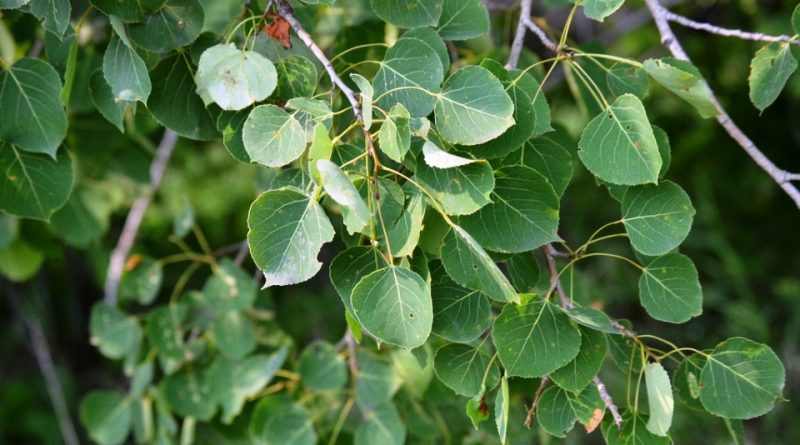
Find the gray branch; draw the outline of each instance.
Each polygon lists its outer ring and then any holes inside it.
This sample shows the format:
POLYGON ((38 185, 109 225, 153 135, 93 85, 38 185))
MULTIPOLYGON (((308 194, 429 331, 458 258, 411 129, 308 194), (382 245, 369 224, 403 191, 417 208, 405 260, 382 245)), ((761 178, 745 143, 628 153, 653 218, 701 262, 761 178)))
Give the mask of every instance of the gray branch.
POLYGON ((275 3, 280 14, 287 21, 297 34, 301 40, 321 63, 325 69, 334 85, 339 88, 349 101, 352 107, 357 120, 363 123, 363 115, 359 101, 354 91, 348 87, 335 71, 331 62, 325 54, 296 18, 292 6, 285 0, 276 0, 275 3))
POLYGON ((525 37, 528 30, 536 34, 544 46, 553 52, 557 52, 557 46, 547 35, 544 30, 534 23, 531 18, 532 0, 522 0, 520 4, 520 15, 515 34, 511 47, 509 57, 506 66, 507 69, 513 69, 517 67, 522 50, 524 46, 525 37))
POLYGON ((791 43, 789 44, 800 45, 800 41, 793 37, 788 35, 770 35, 762 33, 749 32, 736 29, 725 28, 709 24, 710 23, 699 22, 677 14, 663 8, 663 16, 666 20, 674 22, 689 28, 727 37, 733 37, 745 40, 768 42, 791 43))
POLYGON ((64 443, 68 445, 79 445, 78 437, 65 399, 63 390, 46 338, 44 331, 38 318, 27 314, 21 303, 17 290, 12 283, 6 283, 5 293, 12 309, 22 321, 30 336, 30 347, 45 381, 48 394, 54 409, 64 443))
POLYGON ((125 263, 136 238, 145 213, 161 183, 167 165, 177 141, 177 134, 168 128, 164 133, 150 168, 150 190, 144 195, 135 200, 128 214, 121 234, 116 246, 112 252, 108 268, 104 290, 104 302, 111 306, 117 306, 118 290, 125 263))
MULTIPOLYGON (((722 106, 708 84, 706 84, 709 96, 718 113, 716 118, 719 123, 728 133, 745 151, 761 169, 765 171, 785 192, 794 202, 796 206, 800 209, 800 190, 791 182, 794 175, 776 166, 734 122, 722 106)), ((656 0, 644 0, 654 20, 660 35, 662 44, 668 49, 673 56, 682 60, 691 61, 670 27, 667 10, 656 0)))

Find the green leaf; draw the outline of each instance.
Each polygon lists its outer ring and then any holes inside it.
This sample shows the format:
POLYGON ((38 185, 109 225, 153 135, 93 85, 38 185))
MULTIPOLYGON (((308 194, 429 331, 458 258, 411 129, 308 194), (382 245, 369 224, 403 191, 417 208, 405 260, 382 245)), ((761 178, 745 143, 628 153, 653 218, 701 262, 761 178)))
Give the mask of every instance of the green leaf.
POLYGON ((145 327, 145 331, 149 342, 162 358, 170 361, 179 363, 183 361, 185 355, 184 346, 183 322, 188 312, 188 307, 180 304, 172 304, 159 307, 149 314, 145 327))
POLYGON ((682 323, 702 313, 702 303, 703 297, 697 271, 691 260, 685 256, 677 253, 673 253, 654 259, 643 269, 639 282, 639 292, 642 305, 647 311, 650 316, 658 320, 674 323, 682 323))
POLYGON ((374 89, 368 80, 359 74, 355 73, 351 73, 350 76, 353 81, 359 89, 361 98, 360 99, 362 109, 362 113, 364 121, 364 128, 368 130, 371 128, 373 120, 373 109, 372 105, 375 96, 374 89))
POLYGON ((277 72, 272 62, 257 52, 239 50, 234 45, 218 44, 205 50, 200 59, 195 79, 197 86, 197 92, 206 104, 214 102, 225 110, 240 110, 265 99, 275 90, 278 80, 277 72))
POLYGON ((434 29, 426 27, 407 30, 402 36, 403 38, 410 39, 417 39, 435 51, 438 55, 442 64, 443 69, 443 73, 448 73, 451 63, 449 50, 441 37, 434 29))
POLYGON ((435 93, 439 91, 440 85, 444 78, 444 73, 440 57, 435 50, 428 42, 415 37, 401 37, 392 47, 388 49, 373 82, 375 97, 380 107, 385 110, 390 110, 396 103, 402 103, 408 111, 411 117, 425 117, 433 110, 436 101, 435 93))
POLYGON ((227 257, 219 261, 219 266, 212 276, 207 280, 203 289, 203 293, 209 305, 218 311, 241 310, 251 307, 256 298, 257 288, 250 274, 243 270, 227 257))
POLYGON ((377 16, 383 20, 396 26, 403 28, 415 28, 429 26, 436 26, 442 13, 442 6, 443 0, 370 0, 370 5, 377 16))
POLYGON ((519 302, 519 296, 510 283, 490 257, 470 234, 457 225, 453 225, 447 234, 441 247, 440 256, 444 267, 448 274, 459 284, 468 288, 480 291, 495 300, 502 302, 519 302))
POLYGON ((344 221, 350 234, 363 231, 369 222, 370 216, 370 212, 366 204, 348 177, 341 171, 337 165, 328 160, 322 159, 317 161, 317 169, 320 173, 325 190, 332 199, 345 208, 344 217, 344 221))
POLYGON ((649 85, 647 72, 642 67, 620 63, 613 66, 607 70, 606 82, 609 90, 613 95, 618 96, 626 94, 631 94, 636 96, 640 99, 644 99, 648 94, 649 85))
POLYGON ((656 140, 641 101, 635 96, 627 94, 618 97, 610 107, 592 119, 583 131, 579 144, 578 156, 590 172, 600 179, 614 184, 633 185, 648 183, 657 183, 659 171, 662 165, 656 140))
POLYGON ((486 59, 481 65, 488 68, 489 62, 498 63, 496 67, 489 68, 501 81, 506 91, 513 103, 514 110, 513 114, 514 124, 499 137, 479 145, 470 148, 470 152, 478 158, 495 158, 504 156, 518 149, 531 138, 552 131, 549 104, 537 80, 531 75, 520 70, 506 71, 499 63, 486 59))
POLYGON ((598 331, 611 334, 621 334, 613 325, 611 320, 606 313, 597 309, 590 307, 576 306, 566 312, 571 319, 582 326, 598 331))
POLYGON ((650 363, 645 368, 645 379, 648 397, 649 415, 647 426, 648 431, 659 436, 667 436, 670 427, 672 423, 674 404, 672 389, 668 375, 666 371, 660 363, 650 363))
POLYGON ((67 29, 70 23, 71 11, 71 4, 69 0, 31 0, 29 4, 30 12, 39 19, 43 21, 43 25, 46 30, 59 36, 63 36, 67 29))
POLYGON ((104 54, 103 61, 103 76, 111 88, 115 98, 120 101, 139 101, 146 103, 152 88, 146 65, 140 56, 135 52, 133 48, 125 44, 119 36, 114 36, 104 54))
POLYGON ((798 4, 798 5, 794 10, 793 14, 792 15, 791 22, 795 32, 800 35, 800 4, 798 4))
POLYGON ((248 399, 253 397, 269 383, 286 360, 288 352, 287 347, 282 347, 269 355, 259 354, 251 356, 239 362, 235 363, 223 358, 218 358, 208 369, 208 379, 212 397, 222 406, 222 422, 229 424, 237 417, 248 399))
POLYGON ((298 191, 288 188, 265 192, 257 198, 250 207, 248 218, 248 241, 252 257, 265 276, 265 287, 276 286, 284 286, 303 282, 313 277, 319 270, 322 264, 316 260, 322 245, 332 240, 335 232, 321 206, 298 191))
POLYGON ((163 272, 161 263, 150 258, 144 258, 136 267, 125 271, 121 279, 119 291, 121 299, 135 301, 145 305, 152 303, 157 296, 160 289, 163 277, 163 272))
POLYGON ((275 67, 278 74, 275 96, 287 100, 298 97, 312 96, 317 87, 318 75, 316 66, 308 58, 297 55, 292 55, 277 60, 275 67))
POLYGON ((463 157, 451 154, 441 149, 434 143, 430 141, 425 141, 422 148, 423 157, 426 164, 431 167, 441 169, 445 169, 465 166, 477 162, 478 160, 463 157))
POLYGON ((640 415, 634 415, 627 412, 622 413, 622 425, 618 428, 612 421, 607 419, 603 422, 601 427, 602 433, 607 445, 670 445, 672 442, 670 438, 657 436, 651 433, 646 426, 646 421, 644 417, 640 415))
POLYGON ((90 319, 90 343, 98 348, 103 355, 111 359, 120 359, 125 357, 137 344, 141 340, 142 332, 136 319, 119 310, 104 303, 100 302, 93 306, 90 319))
POLYGON ((73 167, 71 157, 66 153, 62 153, 54 160, 43 154, 33 153, 22 151, 13 145, 0 143, 0 172, 2 172, 2 184, 0 184, 0 209, 10 214, 25 218, 29 218, 48 221, 53 213, 67 202, 72 189, 73 179, 73 167))
POLYGON ((763 47, 755 54, 750 66, 749 86, 750 90, 749 95, 751 102, 762 112, 777 99, 789 78, 797 68, 798 64, 791 52, 791 43, 781 43, 773 42, 763 47))
POLYGON ((301 377, 301 381, 305 387, 313 391, 324 391, 340 389, 347 383, 348 374, 346 365, 344 360, 337 352, 335 347, 329 343, 322 341, 315 341, 306 347, 301 354, 298 361, 298 371, 301 377))
POLYGON ((216 402, 211 396, 208 374, 207 370, 200 369, 195 366, 188 366, 178 372, 168 376, 162 381, 162 387, 163 393, 170 406, 179 416, 192 417, 202 421, 209 421, 216 411, 216 402))
POLYGON ((644 70, 655 80, 664 87, 694 106, 703 118, 708 118, 716 116, 718 112, 710 97, 707 85, 697 68, 689 62, 668 57, 657 59, 648 59, 643 63, 644 70))
POLYGON ((60 99, 62 85, 60 77, 53 67, 41 60, 25 58, 19 60, 9 68, 0 71, 0 140, 15 145, 25 151, 45 153, 53 158, 67 131, 67 117, 60 99))
POLYGON ((406 427, 393 404, 388 403, 377 406, 376 408, 365 411, 365 417, 355 432, 354 445, 371 445, 375 444, 388 445, 403 445, 406 441, 406 427))
POLYGON ((114 391, 93 391, 84 398, 80 405, 80 416, 81 422, 86 429, 90 438, 97 443, 103 445, 113 445, 122 444, 128 436, 131 426, 131 400, 121 393, 114 391))
POLYGON ((584 12, 587 17, 603 23, 605 18, 617 11, 623 4, 625 0, 586 0, 584 3, 584 12))
POLYGON ((688 235, 693 221, 695 210, 687 193, 678 185, 669 181, 665 181, 658 185, 650 185, 630 188, 626 191, 622 201, 622 220, 633 248, 638 252, 650 256, 664 255, 679 246, 688 235))
POLYGON ((440 266, 432 271, 432 277, 431 290, 434 315, 432 332, 437 335, 451 342, 469 342, 476 339, 487 330, 491 322, 491 307, 487 296, 480 291, 467 289, 459 285, 448 276, 440 266))
POLYGON ((447 344, 437 350, 434 359, 434 369, 439 380, 458 394, 468 397, 481 396, 486 390, 495 387, 500 377, 499 368, 490 355, 482 348, 477 348, 463 344, 447 344))
POLYGON ((473 214, 459 219, 462 226, 476 238, 486 248, 493 251, 517 253, 533 250, 547 243, 560 240, 557 234, 559 217, 559 198, 545 177, 534 170, 524 166, 511 166, 499 169, 496 173, 496 185, 490 196, 492 202, 473 214))
POLYGON ((0 213, 0 249, 6 248, 8 246, 16 239, 19 231, 19 220, 15 217, 4 213, 0 213))
POLYGON ((250 320, 242 311, 232 310, 218 315, 216 319, 212 322, 209 332, 221 354, 231 359, 236 360, 243 358, 255 349, 257 345, 256 328, 250 320))
POLYGON ((237 112, 221 111, 218 116, 216 124, 217 128, 222 134, 225 147, 232 157, 238 161, 250 164, 251 160, 246 150, 243 140, 243 132, 244 124, 251 110, 245 109, 237 112))
POLYGON ((512 102, 501 82, 487 69, 477 66, 467 66, 458 70, 444 82, 441 93, 436 96, 435 113, 435 121, 437 129, 443 138, 451 143, 465 145, 477 145, 498 137, 515 123, 513 115, 514 107, 512 102))
POLYGON ((135 107, 135 104, 125 101, 118 101, 114 96, 114 94, 104 77, 102 70, 99 69, 91 74, 89 85, 92 101, 99 112, 121 132, 125 131, 123 119, 126 108, 131 105, 135 107))
POLYGON ((70 245, 85 248, 100 238, 107 228, 109 207, 108 199, 99 189, 81 186, 74 190, 66 204, 52 215, 50 228, 55 235, 70 245))
POLYGON ((427 206, 425 197, 419 192, 408 187, 407 194, 406 204, 401 215, 391 226, 387 228, 386 236, 388 243, 384 239, 384 244, 388 244, 393 256, 398 257, 412 256, 418 244, 423 227, 423 220, 427 206))
POLYGON ((503 165, 522 165, 532 168, 545 177, 559 197, 563 195, 572 178, 573 170, 572 154, 553 138, 546 136, 541 136, 536 138, 528 140, 520 150, 508 156, 504 161, 503 165))
POLYGON ((448 215, 467 215, 475 212, 490 202, 490 194, 496 184, 491 165, 485 162, 478 162, 460 167, 444 169, 429 167, 424 163, 418 161, 414 179, 423 187, 430 192, 435 199, 443 208, 448 215))
POLYGON ((662 159, 662 166, 659 173, 659 178, 663 178, 666 174, 671 163, 671 147, 668 135, 662 128, 654 125, 652 127, 658 147, 659 153, 662 159))
POLYGON ((327 129, 331 128, 333 115, 329 104, 323 101, 304 97, 296 97, 286 102, 286 109, 294 110, 293 115, 304 129, 306 136, 306 141, 309 142, 313 140, 314 132, 316 125, 321 124, 327 129))
POLYGON ((535 298, 522 305, 506 305, 494 323, 492 335, 500 360, 505 367, 507 376, 539 377, 563 367, 578 355, 581 343, 580 332, 573 322, 557 306, 540 298, 535 298))
POLYGON ((585 427, 598 411, 601 416, 605 407, 595 387, 590 387, 579 393, 572 393, 556 386, 551 386, 542 393, 537 406, 536 413, 539 424, 548 434, 562 438, 573 428, 575 422, 580 421, 585 427))
POLYGON ((489 17, 487 9, 480 0, 444 0, 443 5, 442 12, 437 29, 442 38, 446 40, 465 40, 477 37, 487 33, 489 30, 489 17))
POLYGON ((129 0, 125 1, 115 0, 91 0, 91 3, 99 10, 109 16, 115 16, 127 22, 139 22, 143 20, 147 14, 156 11, 164 4, 166 0, 129 0))
POLYGON ((706 412, 699 398, 699 391, 700 387, 699 383, 702 370, 706 362, 706 358, 699 354, 694 354, 689 356, 679 363, 673 375, 674 392, 678 400, 682 401, 686 406, 695 410, 706 412))
POLYGON ((363 409, 372 409, 386 402, 390 401, 400 387, 402 382, 391 365, 384 357, 371 354, 363 351, 359 351, 357 357, 357 362, 359 366, 359 373, 356 380, 356 404, 363 409))
POLYGON ((713 414, 733 419, 747 419, 760 416, 771 410, 776 399, 781 398, 785 379, 785 369, 776 354, 767 346, 744 338, 735 337, 718 344, 708 357, 700 376, 700 399, 704 407, 713 414))
POLYGON ((315 184, 322 185, 322 180, 317 165, 317 160, 330 160, 333 152, 333 143, 330 137, 328 129, 322 124, 318 122, 314 129, 314 136, 309 147, 308 158, 308 172, 315 184))
POLYGON ((8 245, 0 249, 0 274, 13 281, 19 282, 23 282, 28 280, 34 276, 40 268, 44 260, 44 256, 42 252, 34 248, 19 236, 8 245))
POLYGON ((433 317, 433 312, 429 287, 419 275, 402 267, 390 266, 374 272, 361 279, 352 291, 351 299, 353 314, 364 327, 381 342, 399 346, 410 350, 422 345, 430 335, 433 317))
POLYGON ((205 106, 195 90, 193 70, 190 61, 185 53, 178 53, 172 56, 162 59, 150 73, 150 77, 153 83, 153 89, 148 100, 147 105, 149 110, 158 122, 182 136, 193 140, 205 140, 216 139, 219 135, 216 126, 216 120, 205 106))
POLYGON ((351 297, 353 290, 362 278, 372 273, 389 265, 387 261, 383 256, 376 248, 367 246, 356 246, 339 253, 333 260, 329 268, 329 272, 331 281, 349 313, 353 312, 351 301, 351 297))
POLYGON ((407 109, 400 103, 396 103, 390 110, 380 129, 379 144, 381 150, 390 158, 398 162, 402 162, 410 147, 411 141, 411 135, 409 123, 410 115, 407 109))
POLYGON ((501 380, 501 386, 497 393, 495 405, 495 420, 501 443, 505 445, 509 419, 510 401, 508 383, 507 377, 504 376, 501 380))
POLYGON ((482 394, 468 400, 465 408, 466 414, 470 419, 472 424, 477 432, 481 423, 489 419, 489 412, 487 404, 486 405, 485 395, 482 394))
POLYGON ((204 12, 202 6, 198 0, 167 0, 159 10, 147 16, 143 23, 132 24, 128 28, 131 40, 148 51, 163 53, 192 43, 199 35, 202 29, 204 21, 204 12))
POLYGON ((245 122, 243 130, 243 142, 246 150, 252 161, 270 167, 280 167, 288 164, 300 157, 306 148, 306 138, 303 128, 293 115, 274 105, 269 104, 259 106, 253 109, 245 122))
POLYGON ((608 344, 605 335, 601 332, 583 327, 584 328, 580 328, 581 337, 581 341, 579 353, 571 362, 551 373, 550 374, 551 379, 560 387, 572 392, 579 392, 586 388, 592 380, 598 373, 606 357, 608 350, 608 344))

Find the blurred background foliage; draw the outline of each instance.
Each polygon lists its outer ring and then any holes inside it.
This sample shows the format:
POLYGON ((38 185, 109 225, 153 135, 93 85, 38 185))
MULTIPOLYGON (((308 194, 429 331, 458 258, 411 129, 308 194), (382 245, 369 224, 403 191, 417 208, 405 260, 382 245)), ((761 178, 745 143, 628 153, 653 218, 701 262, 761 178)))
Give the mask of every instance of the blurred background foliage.
MULTIPOLYGON (((682 250, 696 262, 705 294, 704 315, 683 325, 662 324, 646 316, 637 301, 636 281, 624 263, 601 260, 581 263, 573 294, 578 301, 604 306, 613 316, 631 319, 639 332, 655 332, 680 344, 707 348, 730 336, 745 336, 773 347, 787 368, 785 402, 764 417, 744 424, 750 443, 793 444, 800 442, 800 423, 796 422, 800 389, 800 211, 713 120, 700 120, 676 96, 661 93, 653 83, 646 105, 650 120, 667 131, 673 148, 670 178, 688 190, 697 211, 694 227, 682 250)), ((88 98, 88 75, 101 61, 90 45, 81 46, 68 145, 78 156, 82 182, 76 185, 77 197, 87 194, 94 205, 73 224, 75 215, 56 215, 52 226, 33 221, 15 223, 0 219, 0 274, 23 283, 3 279, 0 321, 4 334, 0 338, 0 444, 60 444, 58 425, 20 313, 40 321, 63 383, 68 406, 76 414, 79 400, 88 390, 125 384, 118 365, 102 358, 88 340, 90 306, 101 299, 105 267, 131 202, 146 183, 150 158, 161 131, 154 121, 140 112, 129 128, 137 129, 133 135, 123 136, 96 112, 88 98), (8 259, 13 258, 27 257, 25 264, 8 259)), ((181 251, 170 239, 175 219, 189 206, 197 228, 220 253, 233 256, 246 235, 246 211, 270 172, 257 166, 238 163, 220 144, 180 140, 154 205, 148 210, 134 250, 158 259, 181 251)), ((761 115, 747 99, 748 63, 761 44, 717 36, 674 26, 679 38, 734 120, 776 164, 790 171, 800 171, 800 75, 792 77, 785 93, 761 115)), ((340 302, 324 271, 304 285, 261 292, 259 304, 275 316, 266 329, 282 329, 299 349, 315 339, 339 340, 346 327, 340 302)), ((640 60, 666 54, 641 2, 632 0, 602 25, 577 15, 572 36, 577 45, 640 60)), ((796 5, 795 1, 705 0, 664 2, 676 13, 721 26, 778 34, 790 33, 789 16, 796 5)), ((576 161, 576 174, 562 204, 561 237, 572 243, 586 239, 600 225, 619 218, 619 206, 576 161)), ((338 1, 342 13, 324 17, 312 28, 322 46, 345 47, 393 38, 392 30, 371 20, 359 0, 338 1)), ((487 37, 459 43, 455 50, 463 63, 475 63, 486 57, 502 58, 514 27, 514 15, 505 1, 491 1, 493 32, 487 37)), ((555 122, 571 133, 573 154, 578 132, 593 113, 576 99, 562 70, 545 87, 555 122)), ((722 420, 678 408, 673 429, 676 444, 725 443, 728 437, 722 420)), ((3 16, 0 26, 0 54, 26 53, 43 38, 34 17, 12 12, 3 16)), ((534 13, 559 30, 569 9, 564 0, 536 1, 534 13)), ((166 300, 186 266, 180 263, 166 266, 159 298, 166 300)), ((461 407, 441 412, 456 429, 466 421, 461 407)), ((535 59, 541 45, 530 34, 522 65, 535 59)), ((203 269, 191 277, 185 288, 201 289, 209 272, 203 269)), ((492 443, 494 434, 470 433, 467 443, 492 443)), ((342 246, 328 245, 320 256, 327 263, 342 246)), ((566 443, 589 443, 581 431, 571 433, 566 443)), ((367 55, 355 51, 338 63, 355 63, 367 55)), ((624 381, 607 381, 613 393, 624 394, 624 381)), ((44 51, 57 66, 59 48, 47 46, 44 51)), ((453 400, 444 392, 439 395, 443 406, 453 400)), ((196 236, 185 241, 199 252, 196 236)), ((102 23, 87 28, 99 33, 102 23)), ((86 6, 73 1, 78 12, 86 6)), ((247 258, 246 269, 256 270, 247 258)), ((90 34, 81 38, 103 40, 90 34)), ((309 24, 315 17, 302 17, 309 24)))

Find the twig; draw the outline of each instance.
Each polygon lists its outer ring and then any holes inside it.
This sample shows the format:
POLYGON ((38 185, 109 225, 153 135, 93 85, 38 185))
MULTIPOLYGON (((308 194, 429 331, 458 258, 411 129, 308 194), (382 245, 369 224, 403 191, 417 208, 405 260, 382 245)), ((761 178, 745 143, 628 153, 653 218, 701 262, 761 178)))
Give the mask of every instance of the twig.
POLYGON ((692 29, 704 31, 714 34, 729 37, 733 37, 745 40, 768 42, 791 43, 789 44, 800 45, 800 41, 793 37, 788 35, 770 35, 762 33, 749 32, 736 29, 725 28, 709 24, 710 23, 699 22, 677 14, 663 8, 663 16, 666 20, 671 21, 692 29))
POLYGON ((546 387, 550 380, 549 376, 545 375, 541 379, 540 385, 535 393, 533 402, 528 410, 526 418, 524 424, 527 429, 531 429, 533 419, 536 414, 536 411, 542 395, 546 387))
POLYGON ((348 363, 351 374, 354 380, 358 375, 358 363, 356 353, 356 344, 355 339, 350 328, 348 327, 343 339, 347 348, 348 352, 348 363))
MULTIPOLYGON (((776 166, 733 121, 724 109, 708 84, 705 83, 710 99, 718 113, 716 118, 719 123, 728 133, 745 151, 761 169, 765 171, 785 192, 795 203, 800 209, 800 190, 791 182, 794 175, 776 166)), ((652 15, 660 35, 662 44, 668 49, 673 56, 682 60, 691 61, 671 29, 668 18, 668 11, 656 0, 644 0, 652 15)))
MULTIPOLYGON (((550 273, 551 287, 557 291, 561 302, 561 306, 566 309, 570 309, 575 306, 564 291, 559 279, 559 275, 553 254, 555 249, 552 245, 548 244, 543 248, 549 272, 550 273)), ((593 381, 607 409, 611 412, 617 428, 621 427, 622 419, 612 397, 608 393, 606 387, 599 376, 595 376, 593 381)), ((617 329, 623 334, 635 338, 635 334, 616 322, 612 322, 617 329)))
POLYGON ((508 60, 506 64, 506 69, 513 69, 517 67, 524 44, 527 29, 537 35, 537 36, 545 47, 554 52, 558 51, 557 45, 548 37, 544 30, 534 23, 531 18, 531 10, 532 0, 522 0, 520 4, 520 16, 513 41, 511 47, 508 60))
POLYGON ((171 130, 166 129, 160 142, 150 168, 150 190, 144 195, 136 199, 130 209, 117 244, 111 254, 104 290, 105 294, 104 301, 111 306, 117 306, 118 290, 125 263, 135 240, 144 215, 161 183, 167 165, 177 141, 177 134, 171 130))
POLYGON ((594 376, 593 382, 597 388, 598 392, 606 407, 611 413, 615 423, 619 429, 622 422, 622 418, 617 407, 614 402, 612 398, 609 394, 605 385, 598 376, 594 376))
POLYGON ((321 63, 325 69, 334 85, 339 88, 349 101, 352 107, 357 120, 363 123, 364 120, 360 103, 354 91, 345 84, 335 71, 331 62, 319 46, 314 42, 312 37, 305 30, 302 25, 296 18, 292 6, 285 0, 276 0, 275 3, 281 16, 287 21, 297 34, 301 40, 321 63))
POLYGON ((54 409, 64 443, 68 445, 79 445, 78 437, 67 406, 62 387, 47 341, 44 331, 38 318, 33 317, 26 313, 22 306, 13 284, 6 282, 5 293, 11 307, 26 327, 30 336, 30 347, 45 381, 48 394, 54 409))
POLYGON ((537 36, 545 47, 554 52, 558 52, 557 44, 550 39, 542 28, 535 24, 530 17, 525 17, 523 21, 526 27, 537 36))

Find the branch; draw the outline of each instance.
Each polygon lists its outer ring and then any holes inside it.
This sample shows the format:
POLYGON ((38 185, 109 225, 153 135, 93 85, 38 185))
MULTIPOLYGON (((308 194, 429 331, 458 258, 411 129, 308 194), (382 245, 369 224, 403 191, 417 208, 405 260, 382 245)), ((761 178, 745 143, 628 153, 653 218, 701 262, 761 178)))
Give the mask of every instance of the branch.
POLYGON ((611 413, 614 420, 614 422, 617 426, 619 428, 622 422, 622 418, 617 407, 614 402, 612 398, 607 391, 605 384, 602 382, 598 376, 594 376, 593 382, 597 388, 598 392, 606 407, 611 413))
POLYGON ((662 8, 663 12, 663 16, 666 20, 674 22, 686 27, 697 30, 705 31, 710 33, 727 37, 733 37, 745 40, 768 42, 791 43, 789 44, 800 45, 800 41, 793 37, 788 35, 769 35, 762 33, 749 32, 736 29, 725 28, 693 20, 662 8))
MULTIPOLYGON (((551 289, 555 289, 558 293, 561 302, 561 306, 566 309, 570 309, 575 306, 564 291, 559 279, 559 275, 555 261, 554 255, 557 251, 552 245, 548 244, 543 248, 550 276, 551 284, 551 289)), ((612 414, 616 427, 620 428, 622 421, 619 411, 612 398, 608 393, 605 385, 599 377, 595 376, 593 380, 598 392, 606 407, 612 414)), ((625 328, 617 322, 613 322, 615 327, 624 335, 634 337, 636 336, 633 332, 625 328)))
POLYGON ((352 106, 356 119, 360 122, 364 122, 361 106, 355 92, 345 84, 335 71, 331 62, 319 46, 315 43, 310 35, 296 18, 292 6, 285 0, 276 0, 275 3, 279 13, 287 21, 297 34, 301 40, 321 63, 325 69, 334 85, 339 88, 346 97, 352 106))
POLYGON ((553 52, 557 52, 557 46, 547 35, 542 29, 531 20, 531 14, 532 0, 522 0, 520 4, 520 17, 517 26, 514 39, 512 43, 508 60, 506 66, 507 69, 513 69, 517 67, 524 44, 527 29, 537 35, 543 45, 553 52))
POLYGON ((135 240, 144 215, 161 183, 167 165, 177 141, 177 134, 168 128, 164 133, 150 168, 150 190, 144 195, 136 199, 130 209, 117 244, 111 254, 104 290, 105 294, 104 301, 111 306, 117 306, 118 289, 125 263, 135 240))
POLYGON ((549 376, 545 375, 546 376, 542 376, 540 385, 535 393, 533 402, 528 410, 526 418, 524 424, 527 429, 530 429, 532 426, 533 418, 536 414, 537 408, 541 398, 542 394, 550 380, 549 376))
MULTIPOLYGON (((765 171, 785 192, 795 203, 800 209, 800 190, 791 183, 793 174, 779 168, 762 152, 732 120, 720 103, 708 84, 704 83, 710 98, 718 113, 716 118, 719 123, 728 133, 745 151, 761 169, 765 171)), ((674 57, 687 61, 691 61, 671 29, 668 17, 668 11, 655 0, 644 0, 653 17, 661 38, 662 43, 671 53, 674 57)))
POLYGON ((54 409, 64 443, 68 445, 79 445, 78 437, 68 409, 60 381, 47 341, 44 331, 38 318, 33 317, 26 313, 20 302, 18 293, 13 284, 6 282, 5 293, 12 309, 22 321, 30 334, 30 346, 46 384, 48 394, 54 409))

